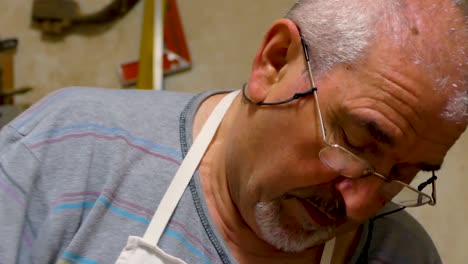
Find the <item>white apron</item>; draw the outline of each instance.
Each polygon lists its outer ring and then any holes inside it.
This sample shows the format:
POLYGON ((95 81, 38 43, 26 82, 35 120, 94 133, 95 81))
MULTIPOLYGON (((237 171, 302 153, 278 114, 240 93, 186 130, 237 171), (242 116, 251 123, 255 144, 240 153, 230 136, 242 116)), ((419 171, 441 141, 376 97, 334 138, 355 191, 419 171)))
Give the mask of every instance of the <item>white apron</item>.
MULTIPOLYGON (((115 264, 187 264, 182 260, 166 253, 157 246, 161 236, 181 197, 214 135, 218 127, 226 112, 235 98, 240 92, 236 91, 225 96, 214 109, 188 152, 161 201, 143 237, 130 236, 125 246, 115 264)), ((327 242, 322 257, 321 264, 330 263, 334 245, 334 238, 332 242, 327 242)))

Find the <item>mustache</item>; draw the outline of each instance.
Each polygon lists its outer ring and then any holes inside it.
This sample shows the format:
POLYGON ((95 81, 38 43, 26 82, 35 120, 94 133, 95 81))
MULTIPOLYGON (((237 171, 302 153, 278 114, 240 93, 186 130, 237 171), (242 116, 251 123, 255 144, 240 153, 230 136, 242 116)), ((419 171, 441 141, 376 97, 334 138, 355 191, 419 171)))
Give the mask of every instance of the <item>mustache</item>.
POLYGON ((283 195, 283 199, 301 199, 305 200, 326 214, 330 218, 335 221, 345 221, 347 217, 346 209, 346 205, 344 199, 341 194, 334 188, 329 185, 331 184, 322 184, 298 189, 283 195))

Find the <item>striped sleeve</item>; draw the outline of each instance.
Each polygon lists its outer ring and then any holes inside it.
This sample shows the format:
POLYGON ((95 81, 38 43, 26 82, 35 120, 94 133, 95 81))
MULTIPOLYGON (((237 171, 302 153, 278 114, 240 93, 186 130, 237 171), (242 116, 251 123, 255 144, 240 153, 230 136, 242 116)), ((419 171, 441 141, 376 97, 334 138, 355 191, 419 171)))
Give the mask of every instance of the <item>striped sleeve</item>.
POLYGON ((36 177, 38 169, 38 162, 26 146, 22 143, 23 137, 10 127, 5 127, 1 130, 0 137, 0 237, 0 263, 27 263, 31 262, 31 254, 34 240, 37 231, 35 226, 27 212, 29 207, 32 190, 36 181, 36 177))

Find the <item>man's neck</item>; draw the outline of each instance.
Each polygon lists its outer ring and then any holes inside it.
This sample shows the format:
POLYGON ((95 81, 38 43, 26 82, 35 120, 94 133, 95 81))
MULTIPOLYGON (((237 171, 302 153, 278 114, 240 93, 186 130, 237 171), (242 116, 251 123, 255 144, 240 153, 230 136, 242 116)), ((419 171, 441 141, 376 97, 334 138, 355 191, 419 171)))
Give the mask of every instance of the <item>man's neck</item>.
MULTIPOLYGON (((229 187, 226 167, 224 163, 227 143, 225 134, 229 131, 231 118, 237 107, 235 101, 227 113, 216 134, 206 152, 198 168, 201 180, 202 189, 210 215, 219 231, 235 258, 241 263, 319 263, 323 249, 323 245, 312 248, 302 252, 294 253, 287 253, 276 249, 258 237, 249 225, 244 221, 232 199, 229 187)), ((216 95, 208 98, 202 104, 195 115, 193 131, 193 137, 196 137, 214 108, 224 95, 216 95)), ((354 234, 352 239, 340 244, 343 244, 339 246, 348 249, 354 239, 354 234)), ((347 251, 343 253, 346 260, 347 251)))
POLYGON ((315 259, 319 262, 323 247, 317 247, 301 253, 286 253, 276 249, 258 237, 250 227, 243 219, 232 200, 227 181, 223 169, 224 166, 218 162, 214 165, 213 161, 223 160, 222 150, 222 144, 218 141, 213 144, 210 148, 199 167, 202 188, 209 212, 218 230, 232 253, 239 263, 311 263, 311 259, 315 259))

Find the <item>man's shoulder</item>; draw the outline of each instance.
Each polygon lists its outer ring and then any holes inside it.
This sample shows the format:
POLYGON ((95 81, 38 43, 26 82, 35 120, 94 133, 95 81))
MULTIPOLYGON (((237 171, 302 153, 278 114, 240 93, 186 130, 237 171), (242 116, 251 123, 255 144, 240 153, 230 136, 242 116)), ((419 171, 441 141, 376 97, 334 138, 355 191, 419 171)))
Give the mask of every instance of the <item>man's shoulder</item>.
POLYGON ((431 238, 420 223, 406 211, 399 212, 381 217, 376 217, 369 226, 370 237, 368 234, 368 239, 370 239, 371 245, 369 249, 369 258, 371 264, 374 259, 376 264, 384 261, 387 263, 441 263, 440 257, 436 248, 431 238))
POLYGON ((429 245, 432 246, 433 244, 431 238, 419 222, 412 216, 407 212, 403 210, 403 211, 373 220, 374 224, 374 231, 376 231, 374 239, 380 238, 381 235, 383 239, 385 239, 390 237, 404 240, 409 239, 413 240, 414 239, 418 239, 415 241, 420 241, 430 242, 429 245))
POLYGON ((78 123, 107 123, 108 125, 123 126, 132 126, 153 121, 158 120, 162 117, 170 117, 172 113, 176 115, 181 112, 183 108, 194 94, 159 91, 110 89, 86 87, 67 87, 56 91, 47 96, 32 106, 11 123, 9 125, 21 134, 26 135, 38 126, 53 127, 58 124, 59 125, 78 123))

